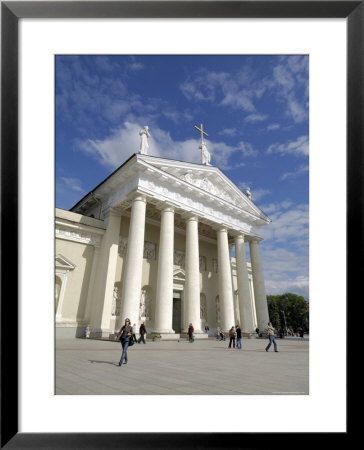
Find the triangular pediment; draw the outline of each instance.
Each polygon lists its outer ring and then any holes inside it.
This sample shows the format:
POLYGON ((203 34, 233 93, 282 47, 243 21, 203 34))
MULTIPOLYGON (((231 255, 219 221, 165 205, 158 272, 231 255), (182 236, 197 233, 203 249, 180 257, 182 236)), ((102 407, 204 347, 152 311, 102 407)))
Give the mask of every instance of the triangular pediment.
POLYGON ((181 281, 185 281, 185 271, 182 269, 178 269, 173 272, 173 278, 176 282, 176 280, 181 281))
POLYGON ((57 269, 73 270, 76 266, 63 256, 64 255, 58 254, 55 258, 55 264, 57 269))
POLYGON ((261 218, 269 220, 265 214, 254 203, 249 197, 245 194, 225 175, 217 167, 169 160, 147 156, 143 156, 141 159, 158 170, 183 182, 189 184, 192 188, 206 192, 216 197, 216 201, 222 201, 241 209, 261 218))

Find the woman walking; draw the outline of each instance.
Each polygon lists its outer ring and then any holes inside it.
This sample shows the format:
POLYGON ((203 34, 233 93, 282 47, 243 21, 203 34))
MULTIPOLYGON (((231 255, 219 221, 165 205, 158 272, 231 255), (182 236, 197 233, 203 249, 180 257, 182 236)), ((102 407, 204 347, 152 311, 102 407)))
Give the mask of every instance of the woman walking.
POLYGON ((127 364, 128 359, 127 356, 127 349, 129 345, 129 339, 132 339, 133 332, 133 328, 130 324, 130 319, 126 317, 125 322, 125 323, 120 330, 116 338, 116 339, 120 339, 123 351, 121 356, 120 361, 117 366, 121 366, 123 364, 127 364))

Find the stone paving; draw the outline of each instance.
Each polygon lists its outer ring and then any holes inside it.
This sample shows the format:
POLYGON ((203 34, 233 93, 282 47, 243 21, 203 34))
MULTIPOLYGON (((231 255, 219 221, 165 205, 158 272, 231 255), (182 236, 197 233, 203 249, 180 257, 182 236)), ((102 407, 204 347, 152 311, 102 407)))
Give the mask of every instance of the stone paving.
POLYGON ((56 366, 55 385, 55 393, 59 395, 221 395, 309 395, 309 338, 287 337, 283 339, 276 339, 279 352, 273 352, 273 346, 266 352, 267 339, 243 339, 243 350, 228 349, 228 342, 210 338, 206 340, 196 340, 191 345, 187 340, 154 342, 147 340, 146 344, 136 344, 128 349, 128 364, 118 367, 121 351, 120 342, 82 339, 61 339, 56 342, 55 362, 56 366))

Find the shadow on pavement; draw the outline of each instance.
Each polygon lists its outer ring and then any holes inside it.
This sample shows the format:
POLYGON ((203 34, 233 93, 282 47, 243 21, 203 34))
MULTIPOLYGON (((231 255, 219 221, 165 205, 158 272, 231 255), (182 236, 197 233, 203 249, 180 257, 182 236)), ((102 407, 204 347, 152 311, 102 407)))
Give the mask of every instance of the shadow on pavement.
POLYGON ((91 363, 97 363, 104 364, 108 364, 116 366, 118 366, 118 364, 113 362, 107 361, 91 360, 88 361, 91 363))

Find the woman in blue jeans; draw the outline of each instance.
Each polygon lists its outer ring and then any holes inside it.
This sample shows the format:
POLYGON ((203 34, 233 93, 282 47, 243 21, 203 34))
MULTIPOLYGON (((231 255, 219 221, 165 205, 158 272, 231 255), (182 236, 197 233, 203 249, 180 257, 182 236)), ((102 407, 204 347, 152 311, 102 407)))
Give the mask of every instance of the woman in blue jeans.
POLYGON ((269 344, 268 345, 265 349, 268 353, 268 351, 272 343, 274 344, 274 351, 277 352, 278 352, 277 345, 275 340, 274 331, 274 327, 273 327, 271 322, 268 322, 268 326, 265 331, 267 332, 269 340, 269 344))
POLYGON ((132 338, 133 330, 132 326, 130 324, 130 319, 126 317, 125 322, 125 323, 120 330, 116 338, 116 339, 120 339, 123 350, 122 353, 118 366, 120 366, 123 364, 127 364, 128 359, 127 356, 127 349, 129 345, 129 339, 131 339, 132 338))

